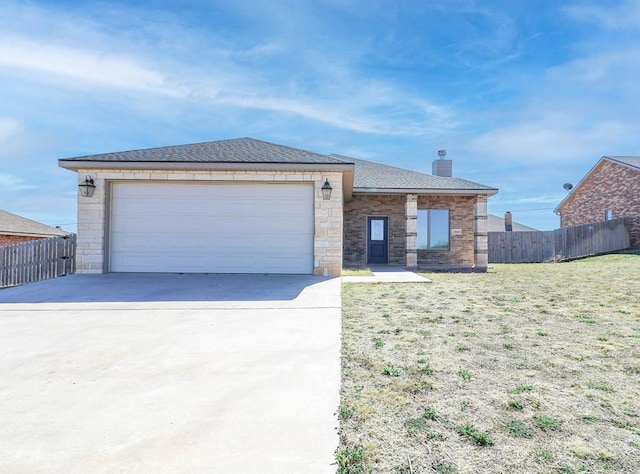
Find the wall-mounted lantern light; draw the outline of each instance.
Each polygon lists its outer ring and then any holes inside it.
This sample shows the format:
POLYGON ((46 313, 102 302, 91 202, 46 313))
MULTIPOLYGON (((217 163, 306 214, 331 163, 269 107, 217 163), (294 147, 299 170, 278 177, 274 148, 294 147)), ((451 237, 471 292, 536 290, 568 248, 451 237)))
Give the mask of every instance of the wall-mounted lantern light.
POLYGON ((87 174, 84 181, 79 184, 80 195, 84 197, 92 197, 96 187, 93 178, 87 174))
POLYGON ((332 188, 328 181, 328 179, 326 179, 324 184, 321 188, 322 192, 323 200, 330 200, 332 191, 332 188))

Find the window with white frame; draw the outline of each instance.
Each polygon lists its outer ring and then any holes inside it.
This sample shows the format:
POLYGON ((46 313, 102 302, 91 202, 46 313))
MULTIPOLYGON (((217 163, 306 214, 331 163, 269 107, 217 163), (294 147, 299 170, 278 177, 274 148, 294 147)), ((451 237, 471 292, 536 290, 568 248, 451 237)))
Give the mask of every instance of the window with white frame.
POLYGON ((417 221, 417 248, 431 250, 445 250, 449 249, 449 209, 425 209, 423 210, 418 210, 417 221))
POLYGON ((605 213, 605 220, 612 220, 613 218, 613 211, 611 210, 606 210, 605 213))

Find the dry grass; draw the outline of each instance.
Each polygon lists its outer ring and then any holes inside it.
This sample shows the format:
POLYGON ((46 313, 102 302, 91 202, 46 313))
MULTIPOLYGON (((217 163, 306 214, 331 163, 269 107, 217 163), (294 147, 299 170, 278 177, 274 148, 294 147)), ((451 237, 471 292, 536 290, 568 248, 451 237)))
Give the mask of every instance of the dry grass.
POLYGON ((640 255, 612 255, 567 263, 491 266, 488 274, 428 274, 433 284, 344 284, 343 289, 343 377, 340 413, 339 472, 421 473, 520 473, 637 472, 640 461, 640 255))
POLYGON ((341 272, 341 276, 373 276, 373 272, 368 268, 343 268, 341 272))

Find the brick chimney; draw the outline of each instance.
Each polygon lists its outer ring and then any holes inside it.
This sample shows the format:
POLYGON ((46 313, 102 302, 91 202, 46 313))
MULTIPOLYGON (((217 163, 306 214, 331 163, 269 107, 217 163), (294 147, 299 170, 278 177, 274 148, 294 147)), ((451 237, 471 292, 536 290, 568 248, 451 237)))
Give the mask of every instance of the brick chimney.
POLYGON ((512 220, 512 215, 510 211, 506 211, 504 220, 505 224, 505 231, 510 233, 513 229, 512 220))
POLYGON ((438 153, 439 158, 432 163, 432 175, 436 176, 445 177, 452 177, 452 160, 445 159, 446 155, 446 150, 439 150, 438 153))

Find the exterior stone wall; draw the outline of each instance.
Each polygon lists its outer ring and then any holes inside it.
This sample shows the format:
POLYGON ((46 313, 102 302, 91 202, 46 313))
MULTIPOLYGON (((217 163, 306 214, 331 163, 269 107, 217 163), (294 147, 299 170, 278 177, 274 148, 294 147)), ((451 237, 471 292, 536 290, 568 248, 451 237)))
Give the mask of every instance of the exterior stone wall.
POLYGON ((561 218, 561 227, 565 227, 599 222, 606 219, 606 211, 611 210, 613 218, 626 217, 631 226, 630 231, 631 247, 640 249, 640 171, 618 164, 603 160, 573 192, 559 210, 561 218))
POLYGON ((354 194, 352 199, 344 204, 344 265, 349 266, 365 266, 367 262, 367 216, 388 216, 389 234, 389 264, 405 265, 405 249, 406 245, 405 226, 406 221, 405 217, 406 195, 372 194, 354 194))
POLYGON ((474 270, 476 271, 485 272, 488 267, 488 215, 487 196, 478 195, 475 200, 474 211, 474 231, 475 247, 474 251, 475 255, 474 270))
POLYGON ((417 222, 418 198, 416 194, 406 194, 405 217, 406 239, 405 250, 406 254, 405 263, 406 267, 417 267, 418 263, 417 256, 417 222))
POLYGON ((20 243, 37 240, 41 240, 45 237, 34 237, 28 236, 12 235, 8 235, 0 234, 0 246, 5 246, 20 243))
POLYGON ((474 207, 476 200, 475 196, 440 196, 418 195, 418 209, 448 209, 450 213, 450 248, 446 250, 430 250, 418 249, 418 266, 438 265, 456 267, 460 266, 469 267, 475 267, 475 251, 474 207))
POLYGON ((342 268, 342 229, 343 221, 342 204, 343 200, 342 173, 338 172, 298 171, 216 171, 196 170, 192 171, 178 170, 93 170, 81 169, 77 172, 82 179, 86 175, 93 177, 96 187, 94 195, 90 198, 78 196, 77 269, 77 273, 103 273, 108 270, 108 212, 110 183, 115 182, 173 181, 190 182, 240 181, 245 182, 255 181, 270 182, 313 182, 315 189, 314 220, 314 264, 313 273, 317 275, 339 276, 342 268), (321 188, 327 178, 333 189, 330 201, 323 200, 321 188))

